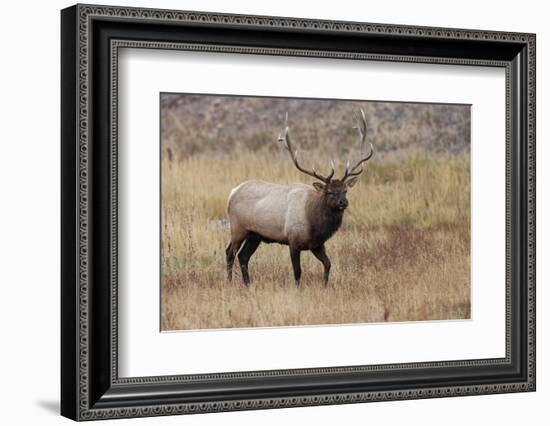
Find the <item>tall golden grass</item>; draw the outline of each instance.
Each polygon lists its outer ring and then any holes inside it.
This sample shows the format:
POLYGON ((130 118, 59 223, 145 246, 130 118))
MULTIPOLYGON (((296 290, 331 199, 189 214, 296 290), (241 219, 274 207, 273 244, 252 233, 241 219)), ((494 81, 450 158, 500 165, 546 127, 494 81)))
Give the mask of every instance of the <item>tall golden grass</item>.
MULTIPOLYGON (((465 319, 470 317, 470 163, 468 150, 452 154, 410 149, 390 154, 378 153, 369 163, 359 182, 348 194, 349 204, 341 229, 325 244, 333 265, 328 289, 322 286, 322 266, 309 252, 302 255, 302 287, 295 287, 287 246, 262 244, 250 261, 251 287, 245 288, 236 261, 233 283, 226 283, 224 250, 229 238, 229 230, 220 219, 227 218, 226 204, 229 191, 245 179, 258 179, 279 183, 308 182, 308 178, 300 174, 282 152, 236 150, 229 153, 203 153, 162 159, 162 255, 161 330, 358 323, 365 322, 465 319)), ((322 169, 321 155, 308 155, 307 161, 316 163, 322 169)))

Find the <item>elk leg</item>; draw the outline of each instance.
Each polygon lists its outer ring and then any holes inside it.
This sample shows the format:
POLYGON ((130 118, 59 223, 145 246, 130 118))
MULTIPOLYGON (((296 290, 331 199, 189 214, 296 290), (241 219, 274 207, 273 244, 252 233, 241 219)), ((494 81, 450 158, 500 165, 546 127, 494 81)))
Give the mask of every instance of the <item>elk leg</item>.
POLYGON ((248 271, 248 263, 250 258, 254 253, 257 249, 261 241, 257 236, 251 234, 246 240, 242 248, 238 253, 238 257, 241 268, 243 280, 245 285, 248 286, 250 283, 250 279, 248 271))
POLYGON ((241 233, 236 235, 232 235, 230 240, 226 248, 227 275, 228 281, 231 282, 232 280, 232 275, 233 263, 236 255, 244 240, 245 240, 246 234, 242 235, 241 233))
POLYGON ((230 283, 232 280, 232 271, 235 254, 233 250, 232 242, 230 240, 226 248, 226 253, 227 273, 227 278, 230 283))
POLYGON ((315 257, 320 261, 321 261, 324 267, 324 286, 327 287, 328 283, 328 281, 331 265, 330 259, 328 257, 326 253, 325 246, 323 245, 319 247, 312 250, 311 250, 315 257))
POLYGON ((290 246, 290 255, 294 272, 295 282, 296 280, 296 284, 299 288, 301 275, 300 256, 300 250, 294 247, 290 246))

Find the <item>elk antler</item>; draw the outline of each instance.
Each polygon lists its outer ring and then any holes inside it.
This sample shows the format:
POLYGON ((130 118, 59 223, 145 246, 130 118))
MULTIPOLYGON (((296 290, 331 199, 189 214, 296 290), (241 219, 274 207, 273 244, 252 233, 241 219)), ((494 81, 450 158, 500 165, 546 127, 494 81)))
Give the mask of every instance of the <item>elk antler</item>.
MULTIPOLYGON (((350 164, 349 159, 346 166, 345 174, 342 179, 342 182, 351 177, 357 176, 363 172, 363 167, 359 168, 362 164, 369 160, 374 154, 374 148, 371 142, 370 145, 370 150, 369 154, 361 159, 350 169, 350 164)), ((366 136, 366 131, 367 127, 365 115, 363 110, 361 107, 360 114, 356 112, 356 119, 358 123, 357 127, 354 127, 358 130, 359 136, 359 149, 361 153, 362 147, 364 143, 366 136)))
POLYGON ((325 176, 320 175, 316 172, 314 168, 310 171, 302 167, 299 163, 297 157, 298 151, 293 151, 293 150, 289 135, 288 118, 288 113, 286 113, 285 120, 285 125, 283 134, 279 135, 278 141, 284 143, 285 148, 287 149, 296 168, 303 173, 315 178, 327 184, 330 182, 335 172, 334 167, 334 163, 331 161, 332 170, 329 175, 325 176))

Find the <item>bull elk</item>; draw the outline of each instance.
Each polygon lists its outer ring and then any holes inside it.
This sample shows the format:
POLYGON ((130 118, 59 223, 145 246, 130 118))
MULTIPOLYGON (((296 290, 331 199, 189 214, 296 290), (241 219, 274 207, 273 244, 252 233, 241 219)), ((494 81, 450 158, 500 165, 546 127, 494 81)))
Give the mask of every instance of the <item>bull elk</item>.
MULTIPOLYGON (((294 151, 289 134, 288 119, 287 113, 283 132, 278 139, 289 153, 294 166, 303 173, 317 180, 311 185, 297 183, 283 185, 257 180, 245 181, 231 191, 228 201, 228 209, 231 237, 226 249, 227 277, 231 281, 234 258, 238 257, 244 282, 247 287, 250 282, 248 267, 249 260, 262 242, 288 245, 296 283, 299 287, 301 275, 300 257, 301 251, 310 250, 313 254, 324 266, 324 286, 327 287, 331 263, 326 252, 325 243, 338 230, 342 223, 344 211, 348 207, 347 190, 352 187, 363 170, 362 165, 374 155, 374 148, 370 143, 370 152, 359 160, 352 168, 348 160, 342 179, 333 179, 335 171, 333 161, 331 172, 325 176, 317 173, 314 169, 308 170, 299 164, 297 156, 298 151, 294 151)), ((365 141, 366 131, 365 115, 362 108, 357 116, 360 151, 365 141)))

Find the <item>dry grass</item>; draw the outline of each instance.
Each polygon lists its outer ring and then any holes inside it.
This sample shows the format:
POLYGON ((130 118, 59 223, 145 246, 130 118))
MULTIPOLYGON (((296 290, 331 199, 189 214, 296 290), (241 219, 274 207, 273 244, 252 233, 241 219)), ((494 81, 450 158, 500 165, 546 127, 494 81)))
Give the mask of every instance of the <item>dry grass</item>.
POLYGON ((322 266, 309 252, 302 255, 302 288, 295 288, 287 246, 262 244, 250 262, 251 288, 244 287, 236 264, 233 284, 226 283, 224 249, 229 237, 229 228, 213 225, 217 219, 226 217, 226 201, 231 188, 250 178, 282 183, 305 181, 282 153, 244 151, 216 154, 208 153, 177 157, 174 161, 162 159, 162 330, 355 323, 364 322, 463 319, 470 318, 470 165, 467 151, 451 154, 409 150, 376 155, 364 175, 348 195, 350 206, 344 217, 343 226, 326 245, 333 265, 328 289, 322 287, 322 266))

